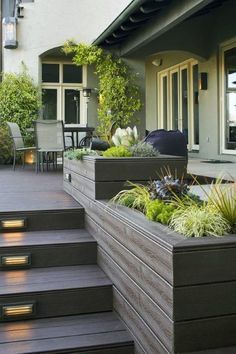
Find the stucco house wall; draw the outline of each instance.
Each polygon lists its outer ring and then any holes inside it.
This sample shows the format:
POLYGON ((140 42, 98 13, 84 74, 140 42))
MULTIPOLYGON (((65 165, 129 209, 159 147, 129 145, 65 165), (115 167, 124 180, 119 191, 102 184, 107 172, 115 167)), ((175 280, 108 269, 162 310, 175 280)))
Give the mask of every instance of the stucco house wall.
POLYGON ((221 71, 220 62, 220 46, 232 38, 236 37, 236 32, 234 24, 234 19, 236 11, 236 2, 230 0, 224 6, 214 10, 202 16, 190 19, 177 26, 155 41, 155 45, 144 47, 140 53, 144 59, 146 66, 146 128, 149 130, 157 129, 158 111, 158 105, 157 100, 158 94, 157 73, 191 58, 198 60, 199 68, 199 72, 206 72, 208 75, 208 89, 203 91, 199 90, 199 114, 200 148, 198 152, 194 152, 191 156, 196 156, 201 158, 224 159, 236 162, 236 153, 228 153, 222 152, 221 145, 222 126, 221 122, 220 103, 222 99, 220 95, 220 75, 221 71), (157 67, 152 64, 153 60, 157 58, 162 59, 162 65, 157 67))

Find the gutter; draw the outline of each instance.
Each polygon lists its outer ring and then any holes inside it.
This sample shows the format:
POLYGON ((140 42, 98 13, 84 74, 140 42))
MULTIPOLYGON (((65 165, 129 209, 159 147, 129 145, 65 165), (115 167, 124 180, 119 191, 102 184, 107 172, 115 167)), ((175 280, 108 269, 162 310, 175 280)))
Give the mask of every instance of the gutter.
POLYGON ((98 37, 94 40, 92 44, 94 45, 98 45, 100 44, 108 37, 127 19, 128 19, 131 14, 137 10, 138 10, 141 5, 147 1, 145 0, 133 0, 121 13, 98 37))

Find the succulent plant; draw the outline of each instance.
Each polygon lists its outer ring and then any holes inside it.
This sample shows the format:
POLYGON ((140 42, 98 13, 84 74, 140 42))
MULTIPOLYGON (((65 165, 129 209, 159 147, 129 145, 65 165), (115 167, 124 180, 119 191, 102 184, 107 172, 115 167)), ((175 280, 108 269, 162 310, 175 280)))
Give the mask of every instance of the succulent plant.
POLYGON ((103 156, 106 157, 131 157, 132 155, 131 153, 126 146, 121 145, 119 146, 114 146, 110 148, 103 152, 103 156))
POLYGON ((131 146, 129 149, 134 157, 155 157, 159 155, 159 153, 151 144, 144 142, 140 142, 136 144, 131 146))
POLYGON ((180 198, 188 194, 189 188, 187 184, 183 181, 178 179, 174 179, 170 174, 169 176, 165 176, 163 179, 154 181, 149 184, 149 188, 150 198, 153 199, 170 200, 177 196, 178 197, 180 198))
POLYGON ((112 140, 115 146, 118 146, 123 145, 128 147, 129 146, 136 144, 138 141, 138 135, 136 126, 132 129, 129 127, 125 129, 117 128, 115 133, 112 137, 112 140))
POLYGON ((69 150, 65 152, 64 156, 70 160, 76 159, 77 160, 82 160, 84 156, 93 155, 97 155, 96 151, 92 150, 88 148, 83 148, 81 149, 69 150))

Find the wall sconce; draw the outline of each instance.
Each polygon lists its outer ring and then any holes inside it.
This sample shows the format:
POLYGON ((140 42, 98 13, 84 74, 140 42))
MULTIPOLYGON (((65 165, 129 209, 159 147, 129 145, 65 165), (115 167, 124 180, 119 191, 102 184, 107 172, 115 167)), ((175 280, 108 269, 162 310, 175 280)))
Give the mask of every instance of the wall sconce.
POLYGON ((15 49, 18 47, 18 43, 16 39, 16 31, 17 19, 14 17, 4 17, 2 23, 3 41, 3 47, 7 49, 15 49))
POLYGON ((208 74, 205 72, 203 72, 199 74, 199 90, 207 90, 208 88, 208 74))
POLYGON ((83 97, 88 98, 92 97, 91 96, 91 93, 92 89, 88 88, 84 88, 82 89, 83 95, 83 97))
POLYGON ((161 58, 157 58, 153 60, 152 63, 154 66, 158 66, 157 67, 162 65, 162 59, 161 58))

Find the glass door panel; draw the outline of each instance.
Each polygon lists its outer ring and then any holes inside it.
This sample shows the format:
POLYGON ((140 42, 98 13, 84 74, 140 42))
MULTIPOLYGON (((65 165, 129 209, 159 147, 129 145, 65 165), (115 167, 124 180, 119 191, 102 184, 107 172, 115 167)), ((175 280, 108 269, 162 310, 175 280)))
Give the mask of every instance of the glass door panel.
POLYGON ((198 88, 198 64, 196 64, 192 66, 192 74, 193 92, 192 90, 193 100, 193 145, 199 145, 199 104, 198 95, 199 97, 198 88))
POLYGON ((187 68, 183 68, 185 69, 181 69, 180 73, 181 77, 181 120, 179 123, 179 129, 181 129, 185 136, 188 142, 188 73, 187 68))
POLYGON ((166 129, 167 129, 168 111, 168 91, 167 76, 163 76, 162 79, 162 106, 161 104, 162 110, 161 114, 162 116, 162 120, 163 128, 166 129))
POLYGON ((171 73, 171 114, 171 128, 172 130, 176 130, 178 129, 179 109, 179 76, 178 71, 174 71, 176 72, 171 73))
POLYGON ((225 149, 234 150, 236 149, 236 48, 231 48, 225 52, 225 130, 225 149))
POLYGON ((79 124, 80 122, 80 91, 73 89, 65 89, 64 92, 64 120, 65 124, 79 124))
POLYGON ((57 89, 43 89, 42 101, 43 105, 43 119, 52 120, 56 120, 57 118, 57 98, 58 92, 57 94, 57 89))

